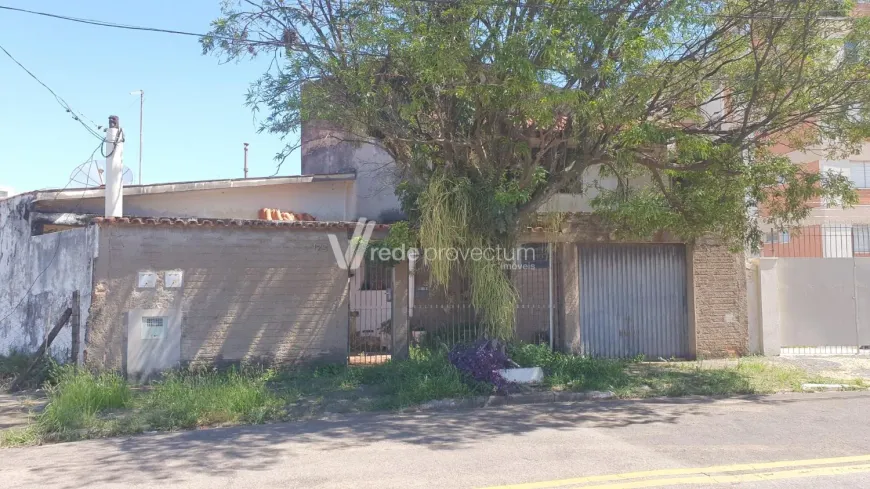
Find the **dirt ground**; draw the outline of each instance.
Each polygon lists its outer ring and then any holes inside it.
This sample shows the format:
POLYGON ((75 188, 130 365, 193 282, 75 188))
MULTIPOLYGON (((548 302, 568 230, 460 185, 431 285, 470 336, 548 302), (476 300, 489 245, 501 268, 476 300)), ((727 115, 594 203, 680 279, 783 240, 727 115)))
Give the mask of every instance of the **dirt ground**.
POLYGON ((5 430, 11 428, 23 427, 28 424, 31 414, 39 411, 44 408, 46 401, 43 391, 35 391, 12 394, 0 392, 0 430, 5 430))
POLYGON ((870 355, 850 355, 846 356, 802 356, 768 357, 768 361, 797 366, 812 374, 839 379, 860 378, 870 381, 870 355))
MULTIPOLYGON (((787 365, 801 368, 810 374, 837 379, 855 379, 860 378, 870 382, 870 355, 843 355, 841 356, 789 356, 767 357, 754 357, 776 365, 787 365)), ((739 359, 710 359, 693 362, 704 368, 736 367, 739 359)))

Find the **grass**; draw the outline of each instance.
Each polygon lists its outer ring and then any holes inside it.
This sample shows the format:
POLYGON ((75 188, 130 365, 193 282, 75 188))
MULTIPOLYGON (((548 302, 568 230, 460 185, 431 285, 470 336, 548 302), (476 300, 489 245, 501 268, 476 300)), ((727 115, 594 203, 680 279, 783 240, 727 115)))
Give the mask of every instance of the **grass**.
POLYGON ((489 386, 467 382, 458 370, 447 362, 446 352, 414 349, 409 360, 365 367, 350 367, 338 365, 282 370, 248 366, 225 369, 196 369, 169 371, 160 380, 148 386, 134 390, 119 375, 112 373, 97 373, 70 367, 56 367, 56 385, 47 387, 48 403, 44 411, 35 415, 33 424, 25 429, 0 431, 0 446, 13 446, 155 431, 163 431, 238 424, 251 424, 307 418, 331 411, 365 411, 398 409, 434 399, 462 397, 490 392, 489 386))
POLYGON ((355 403, 350 410, 360 411, 394 409, 400 409, 435 399, 464 397, 491 392, 491 387, 467 381, 458 370, 448 362, 446 350, 412 348, 409 360, 401 362, 389 362, 377 365, 351 367, 336 365, 329 365, 318 368, 285 371, 271 383, 287 400, 299 404, 303 408, 290 415, 303 416, 322 410, 346 411, 349 402, 355 403))
POLYGON ((243 367, 220 371, 214 369, 206 370, 172 371, 167 374, 143 395, 138 405, 144 414, 146 424, 150 429, 169 430, 229 424, 250 423, 257 424, 280 417, 284 402, 265 385, 276 374, 273 370, 256 367, 243 367))
POLYGON ((49 386, 47 390, 49 402, 38 418, 40 429, 46 432, 62 434, 69 431, 85 430, 93 426, 97 414, 112 409, 123 409, 131 403, 132 394, 130 386, 119 375, 108 372, 96 374, 70 367, 61 367, 57 376, 57 384, 49 386))
MULTIPOLYGON (((598 359, 550 352, 546 346, 522 344, 512 346, 510 353, 512 359, 522 366, 539 366, 545 370, 545 386, 553 390, 586 391, 594 390, 611 391, 621 398, 638 398, 664 396, 671 397, 693 395, 718 396, 748 394, 766 394, 790 391, 800 391, 803 383, 844 383, 840 380, 811 375, 802 369, 792 366, 774 364, 761 357, 746 357, 727 363, 715 361, 648 363, 641 358, 629 359, 598 359)), ((854 388, 866 387, 860 379, 845 383, 854 388)))
MULTIPOLYGON (((160 380, 145 387, 133 389, 118 375, 57 366, 50 369, 54 384, 47 385, 48 405, 26 428, 0 431, 0 446, 14 446, 154 431, 162 431, 237 424, 251 424, 318 417, 328 412, 351 412, 401 409, 435 399, 454 398, 492 394, 492 387, 471 381, 448 362, 446 350, 413 348, 409 360, 369 366, 326 365, 314 368, 271 369, 253 366, 237 367, 224 370, 208 369, 177 370, 165 373, 160 380)), ((805 383, 844 383, 810 375, 800 368, 774 364, 762 358, 746 358, 733 362, 685 362, 645 363, 642 359, 624 360, 596 359, 549 352, 546 347, 530 345, 511 345, 509 355, 522 366, 541 366, 546 372, 545 382, 539 389, 578 391, 607 390, 623 398, 662 396, 758 394, 797 390, 805 383)), ((846 382, 857 388, 865 386, 859 381, 846 382)))

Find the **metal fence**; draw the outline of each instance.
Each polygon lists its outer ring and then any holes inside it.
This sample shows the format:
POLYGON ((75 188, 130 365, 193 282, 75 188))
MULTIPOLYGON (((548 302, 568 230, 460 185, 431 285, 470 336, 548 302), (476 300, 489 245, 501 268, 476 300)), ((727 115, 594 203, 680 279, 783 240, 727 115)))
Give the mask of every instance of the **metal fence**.
MULTIPOLYGON (((485 337, 487 331, 481 316, 471 303, 471 287, 467 278, 459 274, 453 279, 446 289, 432 283, 428 267, 423 264, 416 266, 411 281, 411 304, 409 310, 412 340, 414 344, 426 346, 451 345, 470 342, 485 337)), ((515 314, 515 339, 531 343, 551 344, 551 332, 558 333, 559 311, 561 306, 560 273, 555 245, 548 243, 528 243, 520 246, 513 261, 504 263, 503 268, 518 293, 518 302, 515 314)))
POLYGON ((760 256, 765 257, 824 258, 842 258, 870 256, 870 224, 860 223, 821 223, 819 224, 807 224, 784 231, 773 230, 766 233, 761 249, 760 256))
MULTIPOLYGON (((459 273, 446 288, 432 284, 428 266, 419 262, 408 276, 409 300, 408 313, 412 344, 427 347, 450 347, 456 344, 472 342, 486 336, 486 328, 479 313, 472 304, 470 282, 459 273)), ((559 311, 561 306, 560 273, 553 245, 546 243, 522 245, 514 260, 502 265, 519 295, 515 318, 515 338, 525 342, 551 344, 551 332, 558 332, 559 311)), ((351 276, 349 282, 349 331, 348 364, 355 365, 383 363, 391 358, 393 269, 390 265, 382 262, 366 260, 351 276)))

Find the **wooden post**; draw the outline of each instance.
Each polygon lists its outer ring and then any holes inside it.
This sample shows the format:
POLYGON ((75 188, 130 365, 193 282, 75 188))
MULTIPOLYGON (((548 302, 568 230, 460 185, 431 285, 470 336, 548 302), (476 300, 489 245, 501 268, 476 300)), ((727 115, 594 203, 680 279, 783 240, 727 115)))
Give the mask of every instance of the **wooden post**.
POLYGON ((392 308, 391 323, 392 329, 391 333, 392 339, 391 358, 394 360, 400 360, 409 358, 409 342, 410 336, 409 313, 409 262, 405 260, 395 264, 392 270, 393 275, 392 288, 392 308))
POLYGON ((80 296, 79 291, 73 291, 71 307, 72 311, 70 320, 71 328, 71 351, 70 360, 72 365, 78 365, 80 345, 81 317, 80 302, 80 296))
POLYGON ((37 351, 33 360, 26 370, 19 375, 12 383, 8 390, 13 392, 19 389, 24 380, 26 380, 32 371, 41 360, 43 356, 47 351, 53 341, 62 328, 70 319, 73 309, 67 308, 53 328, 46 339, 37 351))

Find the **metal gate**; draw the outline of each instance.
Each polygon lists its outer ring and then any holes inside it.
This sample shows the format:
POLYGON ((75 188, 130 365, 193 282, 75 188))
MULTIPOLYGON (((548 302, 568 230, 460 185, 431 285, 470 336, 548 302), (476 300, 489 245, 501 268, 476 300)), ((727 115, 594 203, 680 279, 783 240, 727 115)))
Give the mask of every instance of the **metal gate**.
MULTIPOLYGON (((481 316, 471 303, 471 285, 467 277, 458 273, 446 289, 431 283, 428 266, 418 263, 411 278, 410 320, 413 343, 423 346, 450 346, 460 343, 468 343, 484 337, 487 329, 481 316)), ((517 307, 515 313, 515 339, 524 342, 550 344, 550 332, 557 334, 562 293, 559 283, 557 256, 552 245, 548 243, 526 243, 518 246, 511 257, 502 264, 502 268, 511 281, 517 293, 517 307)))
POLYGON ((348 364, 367 364, 382 363, 390 359, 392 339, 391 303, 392 287, 392 268, 389 263, 371 259, 367 256, 359 268, 354 271, 349 281, 349 341, 348 364))
POLYGON ((686 254, 684 245, 670 245, 650 244, 646 245, 580 245, 581 335, 582 352, 588 355, 606 357, 631 357, 642 355, 651 359, 689 357, 689 329, 687 299, 686 254))

